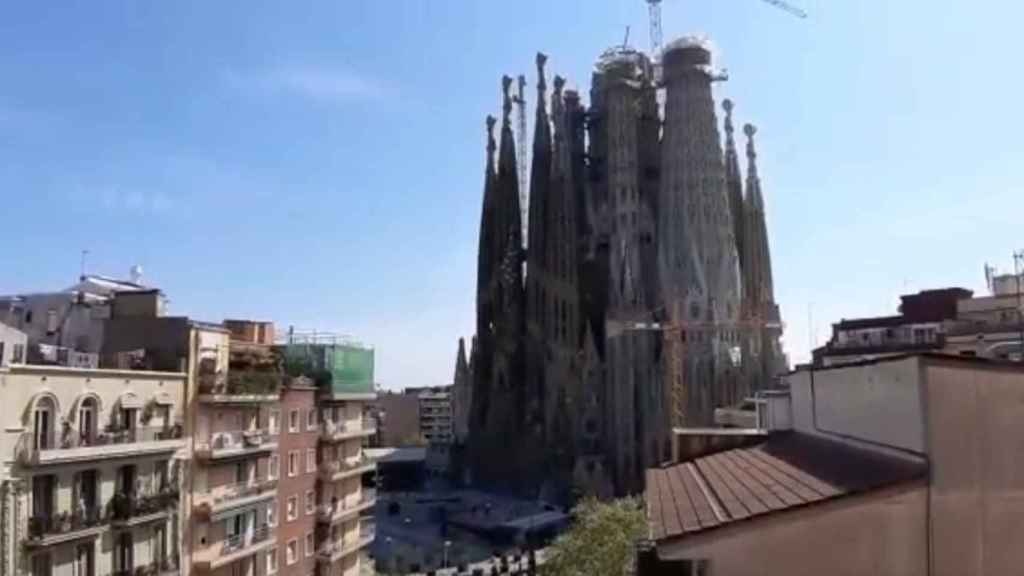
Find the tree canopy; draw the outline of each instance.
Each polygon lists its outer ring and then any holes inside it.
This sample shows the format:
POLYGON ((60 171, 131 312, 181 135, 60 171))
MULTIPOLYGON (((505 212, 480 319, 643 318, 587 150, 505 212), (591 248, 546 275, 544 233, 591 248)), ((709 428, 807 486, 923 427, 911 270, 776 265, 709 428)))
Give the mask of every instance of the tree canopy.
POLYGON ((548 554, 542 570, 544 576, 618 576, 629 573, 633 565, 637 541, 646 535, 647 527, 641 499, 627 498, 609 502, 601 502, 592 498, 584 499, 573 511, 574 524, 567 532, 560 536, 548 550, 548 554))

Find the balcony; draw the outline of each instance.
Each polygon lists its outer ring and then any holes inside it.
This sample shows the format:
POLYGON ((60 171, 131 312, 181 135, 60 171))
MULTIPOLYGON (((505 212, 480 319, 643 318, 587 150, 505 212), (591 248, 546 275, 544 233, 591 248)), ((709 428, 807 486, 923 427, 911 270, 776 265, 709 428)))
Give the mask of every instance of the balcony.
POLYGON ((93 507, 85 510, 82 514, 61 513, 50 516, 43 515, 33 516, 28 519, 28 529, 24 544, 27 548, 40 548, 96 536, 107 529, 107 523, 98 507, 93 507))
POLYGON ((358 552, 373 543, 375 536, 375 530, 372 520, 360 521, 359 530, 359 534, 354 538, 327 543, 321 547, 317 554, 318 560, 325 563, 333 563, 347 556, 358 552))
POLYGON ((330 504, 321 504, 317 510, 317 520, 324 523, 333 525, 350 519, 365 511, 373 508, 376 503, 376 493, 373 491, 364 491, 360 498, 354 503, 348 503, 347 499, 343 500, 339 500, 330 504))
POLYGON ((34 432, 25 432, 19 437, 15 451, 19 463, 24 466, 39 466, 94 461, 100 459, 135 457, 176 451, 184 446, 181 426, 171 427, 138 427, 127 429, 112 429, 93 435, 80 435, 76 430, 69 430, 61 434, 59 438, 50 438, 41 443, 34 432))
POLYGON ((195 511, 197 515, 207 520, 218 520, 220 515, 244 506, 249 506, 261 502, 271 500, 276 497, 278 480, 274 478, 265 477, 252 480, 226 485, 212 487, 205 493, 195 495, 195 511))
POLYGON ((336 481, 373 471, 376 465, 375 461, 365 456, 355 460, 337 461, 325 462, 320 464, 319 472, 321 480, 326 481, 336 481))
POLYGON ((116 570, 109 572, 109 576, 179 576, 181 572, 178 561, 176 557, 169 557, 160 561, 156 561, 140 566, 135 567, 134 569, 116 570))
POLYGON ((215 542, 203 549, 197 550, 193 556, 194 567, 197 572, 209 572, 266 549, 273 547, 276 543, 275 531, 267 524, 251 532, 227 536, 223 541, 215 542))
POLYGON ((253 456, 271 452, 277 449, 277 438, 264 429, 254 429, 245 431, 212 432, 210 441, 197 444, 196 449, 197 458, 212 460, 253 456))
POLYGON ((108 506, 110 522, 113 527, 131 527, 158 521, 165 520, 169 515, 170 510, 178 503, 178 494, 176 490, 166 490, 158 493, 138 496, 132 495, 116 494, 110 501, 108 506))
POLYGON ((278 401, 282 375, 275 372, 235 371, 230 373, 226 379, 219 375, 207 376, 200 376, 199 389, 199 401, 204 403, 225 404, 244 404, 274 402, 278 401))
POLYGON ((376 427, 373 420, 366 419, 349 422, 334 422, 326 419, 321 427, 321 439, 328 441, 341 441, 355 438, 372 436, 376 431, 376 427))

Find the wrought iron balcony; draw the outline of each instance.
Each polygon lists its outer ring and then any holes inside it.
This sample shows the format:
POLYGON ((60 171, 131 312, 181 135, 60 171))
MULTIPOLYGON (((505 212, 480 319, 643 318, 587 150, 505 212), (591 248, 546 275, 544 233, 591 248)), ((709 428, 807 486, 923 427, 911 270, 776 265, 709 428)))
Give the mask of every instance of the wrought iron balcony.
POLYGON ((51 515, 34 515, 28 518, 27 536, 24 542, 26 547, 43 547, 96 535, 106 529, 107 522, 98 506, 83 509, 81 512, 70 513, 64 512, 51 515))
POLYGON ((18 440, 15 451, 18 460, 22 465, 29 466, 69 462, 76 462, 175 451, 184 445, 181 426, 153 426, 155 427, 112 428, 96 433, 82 432, 68 428, 60 434, 38 435, 33 431, 22 433, 18 440))
POLYGON ((114 495, 108 505, 110 523, 115 526, 133 526, 165 518, 178 501, 178 492, 174 490, 166 490, 158 493, 142 495, 128 495, 120 493, 114 495))

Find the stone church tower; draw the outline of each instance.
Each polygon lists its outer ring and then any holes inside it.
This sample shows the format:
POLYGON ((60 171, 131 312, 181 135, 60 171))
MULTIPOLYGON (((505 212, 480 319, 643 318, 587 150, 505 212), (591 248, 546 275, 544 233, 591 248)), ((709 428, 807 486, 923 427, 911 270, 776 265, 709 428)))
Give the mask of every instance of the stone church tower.
POLYGON ((495 118, 489 117, 483 207, 481 216, 477 292, 477 331, 467 363, 460 345, 455 379, 472 387, 456 396, 469 399, 465 452, 472 482, 564 502, 585 493, 605 497, 642 491, 644 470, 669 458, 671 426, 712 426, 715 408, 736 404, 782 371, 779 312, 774 301, 767 234, 751 126, 746 128, 748 165, 745 192, 734 135, 731 102, 725 101, 725 146, 721 144, 711 87, 718 78, 711 67, 711 53, 701 41, 683 40, 671 43, 663 53, 664 119, 659 116, 654 64, 646 54, 622 46, 606 51, 597 61, 592 78, 589 107, 555 75, 549 101, 545 55, 537 54, 537 90, 529 187, 528 247, 522 245, 516 151, 510 119, 512 104, 509 76, 503 79, 504 101, 499 148, 494 139, 495 118))
POLYGON ((664 128, 661 150, 663 167, 659 200, 658 242, 665 304, 673 323, 679 327, 684 352, 681 381, 668 384, 680 386, 684 393, 677 397, 685 406, 674 406, 683 419, 674 425, 707 426, 713 424, 713 408, 736 403, 739 398, 739 349, 740 281, 734 219, 726 189, 725 172, 711 89, 713 78, 709 49, 698 41, 684 39, 667 45, 663 58, 666 93, 664 128))

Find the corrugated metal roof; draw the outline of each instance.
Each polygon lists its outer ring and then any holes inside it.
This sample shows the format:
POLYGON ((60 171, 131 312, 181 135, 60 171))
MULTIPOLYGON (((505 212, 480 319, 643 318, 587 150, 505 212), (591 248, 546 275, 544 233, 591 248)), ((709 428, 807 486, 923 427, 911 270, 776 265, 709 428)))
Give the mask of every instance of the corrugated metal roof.
POLYGON ((753 447, 730 450, 698 458, 693 461, 647 470, 646 494, 648 518, 655 541, 680 537, 750 518, 779 512, 853 494, 878 489, 923 477, 928 467, 922 458, 893 456, 799 433, 785 433, 772 437, 763 444, 753 447))

